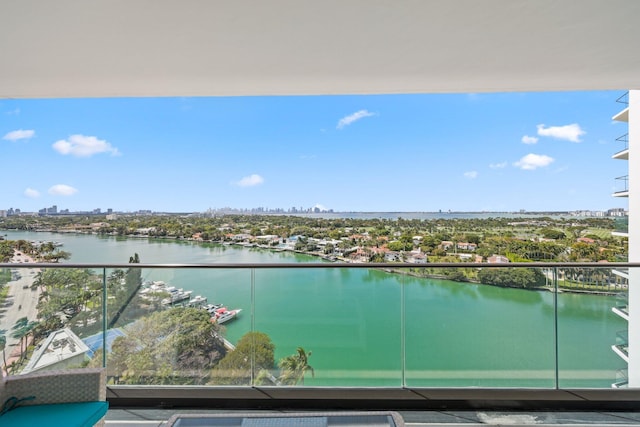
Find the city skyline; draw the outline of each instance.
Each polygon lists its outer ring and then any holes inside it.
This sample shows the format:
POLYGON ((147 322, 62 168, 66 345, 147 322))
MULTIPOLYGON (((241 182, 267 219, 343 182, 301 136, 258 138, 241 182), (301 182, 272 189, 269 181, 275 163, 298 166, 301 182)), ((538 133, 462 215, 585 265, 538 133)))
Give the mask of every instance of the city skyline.
POLYGON ((54 204, 73 211, 111 207, 114 211, 199 212, 231 206, 236 209, 301 207, 348 212, 528 211, 604 210, 627 207, 627 200, 611 198, 611 193, 622 189, 615 178, 627 174, 626 163, 610 159, 613 153, 625 147, 614 139, 627 131, 610 120, 621 107, 615 101, 624 91, 588 92, 275 97, 0 100, 0 147, 6 179, 1 186, 3 210, 11 207, 34 212, 54 204))
POLYGON ((47 216, 54 215, 109 215, 113 214, 124 215, 134 215, 145 214, 152 215, 201 214, 279 214, 283 215, 292 214, 378 214, 389 214, 393 213, 404 214, 489 214, 493 213, 502 214, 562 214, 567 213, 572 215, 587 216, 627 216, 629 211, 624 208, 610 208, 602 210, 590 210, 580 209, 561 211, 529 211, 522 209, 515 211, 397 211, 335 211, 331 209, 321 209, 317 207, 301 207, 279 208, 260 207, 244 208, 225 207, 214 209, 210 208, 204 211, 157 211, 146 209, 141 209, 126 211, 118 211, 111 208, 104 209, 98 208, 73 211, 66 208, 55 205, 49 207, 45 207, 35 211, 25 211, 19 208, 0 208, 0 217, 28 215, 43 215, 47 216))

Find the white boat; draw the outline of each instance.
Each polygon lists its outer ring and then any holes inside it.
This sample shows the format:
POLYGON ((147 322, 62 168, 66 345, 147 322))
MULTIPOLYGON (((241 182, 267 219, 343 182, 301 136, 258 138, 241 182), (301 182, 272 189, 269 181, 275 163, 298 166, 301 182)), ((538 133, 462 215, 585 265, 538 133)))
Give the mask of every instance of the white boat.
POLYGON ((228 310, 225 306, 216 310, 214 315, 211 319, 211 321, 220 324, 227 322, 237 317, 237 315, 243 310, 241 309, 228 310))
POLYGON ((198 308, 203 307, 207 302, 207 298, 200 295, 197 295, 197 296, 189 300, 188 305, 189 307, 193 307, 198 308))
POLYGON ((208 304, 203 307, 210 315, 214 316, 216 311, 217 310, 224 307, 224 304, 220 304, 208 304))
POLYGON ((152 282, 147 282, 143 283, 142 287, 143 289, 139 292, 142 297, 148 298, 151 294, 163 292, 167 292, 167 286, 165 282, 161 281, 154 281, 152 282))
POLYGON ((193 291, 185 291, 182 289, 176 289, 175 287, 167 288, 167 292, 171 293, 169 297, 162 300, 162 304, 166 305, 170 305, 186 300, 190 299, 190 296, 193 291))

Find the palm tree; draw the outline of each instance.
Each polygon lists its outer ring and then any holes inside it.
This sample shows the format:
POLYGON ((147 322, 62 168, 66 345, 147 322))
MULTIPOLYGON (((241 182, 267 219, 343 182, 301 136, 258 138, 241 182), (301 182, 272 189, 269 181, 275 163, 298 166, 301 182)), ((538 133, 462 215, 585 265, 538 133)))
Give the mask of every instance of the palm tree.
POLYGON ((36 321, 28 321, 27 317, 23 317, 18 320, 12 328, 14 331, 12 334, 12 338, 20 340, 21 359, 25 356, 27 348, 26 344, 28 336, 36 326, 40 323, 36 321))
POLYGON ((312 377, 314 376, 314 369, 308 364, 308 360, 311 355, 311 352, 306 352, 302 347, 298 347, 295 354, 286 357, 280 360, 279 365, 281 370, 281 374, 279 379, 282 384, 287 385, 296 385, 299 383, 304 384, 304 376, 307 371, 311 371, 312 377))
POLYGON ((27 317, 23 317, 18 319, 12 328, 13 332, 11 337, 20 341, 20 345, 21 357, 22 359, 23 347, 23 343, 24 339, 28 333, 27 328, 29 322, 27 317))

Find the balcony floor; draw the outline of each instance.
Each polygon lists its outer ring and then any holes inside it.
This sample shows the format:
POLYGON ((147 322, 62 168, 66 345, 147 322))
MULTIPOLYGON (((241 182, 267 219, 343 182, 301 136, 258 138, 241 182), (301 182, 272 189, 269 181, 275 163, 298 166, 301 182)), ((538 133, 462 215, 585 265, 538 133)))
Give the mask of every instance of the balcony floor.
MULTIPOLYGON (((407 426, 429 426, 442 425, 454 427, 462 426, 467 427, 490 425, 522 426, 527 425, 549 426, 566 425, 573 427, 586 426, 640 426, 640 411, 618 412, 595 411, 567 412, 530 411, 398 411, 402 415, 407 426)), ((304 412, 302 411, 252 411, 208 410, 198 409, 191 410, 151 409, 110 409, 107 415, 105 425, 109 427, 160 427, 166 425, 166 421, 173 415, 177 413, 183 413, 228 414, 236 417, 242 414, 253 413, 261 413, 276 414, 290 412, 304 412)))

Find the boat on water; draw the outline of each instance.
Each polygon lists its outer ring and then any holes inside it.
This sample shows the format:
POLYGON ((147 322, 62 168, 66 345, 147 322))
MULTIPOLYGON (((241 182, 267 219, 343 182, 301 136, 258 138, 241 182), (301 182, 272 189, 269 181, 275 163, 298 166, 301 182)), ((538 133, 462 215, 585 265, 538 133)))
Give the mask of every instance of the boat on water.
POLYGON ((146 298, 155 293, 166 292, 167 290, 167 284, 162 281, 148 281, 144 283, 143 282, 141 291, 138 293, 142 296, 146 298))
POLYGON ((241 309, 229 310, 221 303, 212 304, 208 302, 207 297, 200 295, 193 297, 191 295, 193 291, 171 286, 162 281, 148 281, 142 284, 141 296, 148 299, 158 298, 157 294, 161 293, 167 296, 161 300, 162 305, 171 306, 177 304, 188 307, 192 307, 206 310, 211 317, 211 321, 220 324, 227 322, 233 319, 242 311, 241 309))
POLYGON ((170 305, 184 301, 189 300, 193 291, 186 291, 182 289, 178 289, 174 287, 170 287, 165 291, 170 294, 169 297, 163 299, 162 302, 163 305, 170 305))
POLYGON ((238 316, 242 309, 228 310, 225 306, 216 310, 214 315, 212 316, 211 321, 218 324, 222 324, 234 319, 238 316))
POLYGON ((188 307, 192 307, 199 308, 205 306, 207 303, 207 298, 200 295, 198 295, 195 297, 190 299, 188 303, 188 307))
POLYGON ((224 307, 224 304, 220 303, 218 304, 206 304, 203 308, 212 316, 214 316, 216 311, 217 310, 224 307))

